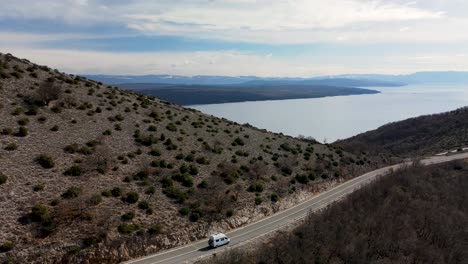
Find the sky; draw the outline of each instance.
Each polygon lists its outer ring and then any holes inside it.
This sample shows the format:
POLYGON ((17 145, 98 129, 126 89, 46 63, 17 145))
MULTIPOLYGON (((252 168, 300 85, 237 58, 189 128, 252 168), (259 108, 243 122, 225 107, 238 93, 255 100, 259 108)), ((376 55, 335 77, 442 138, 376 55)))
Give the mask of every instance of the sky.
POLYGON ((143 75, 148 74, 199 75, 309 77, 327 75, 368 73, 401 74, 423 71, 468 70, 468 1, 464 0, 281 0, 43 0, 0 0, 0 52, 7 53, 70 73, 81 74, 143 75))

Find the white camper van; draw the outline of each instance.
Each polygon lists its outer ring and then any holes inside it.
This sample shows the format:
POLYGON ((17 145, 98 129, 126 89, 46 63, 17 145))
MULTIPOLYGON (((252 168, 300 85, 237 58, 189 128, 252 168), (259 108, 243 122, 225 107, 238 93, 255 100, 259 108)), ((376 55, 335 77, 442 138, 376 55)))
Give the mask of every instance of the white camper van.
POLYGON ((230 241, 230 239, 224 234, 220 233, 209 236, 209 240, 208 243, 210 247, 214 248, 228 244, 230 241))

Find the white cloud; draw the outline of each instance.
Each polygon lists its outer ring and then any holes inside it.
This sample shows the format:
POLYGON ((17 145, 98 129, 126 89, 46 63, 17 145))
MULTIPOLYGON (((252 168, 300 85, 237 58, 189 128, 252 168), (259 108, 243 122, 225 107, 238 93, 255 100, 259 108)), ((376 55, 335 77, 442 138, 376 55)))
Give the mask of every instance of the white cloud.
MULTIPOLYGON (((468 10, 468 4, 454 5, 458 0, 448 0, 446 6, 435 0, 420 1, 386 0, 217 0, 181 0, 177 1, 161 0, 150 0, 124 1, 118 0, 44 0, 40 1, 26 0, 0 0, 0 18, 53 19, 76 25, 109 24, 127 27, 142 34, 157 35, 172 35, 185 37, 268 43, 306 43, 346 41, 350 43, 397 41, 407 42, 433 40, 429 33, 441 35, 440 40, 455 41, 465 40, 464 34, 449 35, 443 30, 435 31, 431 28, 439 25, 454 26, 453 19, 449 15, 459 9, 468 10), (404 34, 400 29, 408 27, 408 23, 421 25, 414 32, 422 30, 426 34, 418 34, 418 39, 411 33, 404 34)), ((468 29, 468 22, 458 15, 456 20, 461 32, 468 29)))
POLYGON ((300 58, 282 58, 266 55, 258 55, 234 51, 202 52, 156 52, 122 53, 87 51, 57 50, 23 48, 5 49, 0 45, 1 50, 43 65, 47 65, 69 73, 94 74, 119 74, 140 75, 149 74, 198 75, 217 75, 238 76, 245 75, 303 77, 340 74, 379 73, 395 74, 410 73, 422 70, 468 70, 468 62, 464 54, 457 53, 451 54, 417 54, 413 56, 383 56, 379 57, 369 56, 335 56, 319 55, 300 58))

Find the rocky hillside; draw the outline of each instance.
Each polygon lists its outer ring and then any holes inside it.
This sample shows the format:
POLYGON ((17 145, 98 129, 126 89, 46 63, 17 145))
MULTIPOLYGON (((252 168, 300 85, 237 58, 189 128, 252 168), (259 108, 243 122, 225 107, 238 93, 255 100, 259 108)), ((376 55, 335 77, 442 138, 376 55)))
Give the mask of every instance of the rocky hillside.
POLYGON ((468 112, 468 108, 462 108, 451 112, 422 116, 388 124, 381 127, 375 130, 367 132, 345 140, 339 141, 336 145, 355 152, 382 153, 403 157, 411 157, 425 155, 435 154, 442 151, 464 147, 468 145, 468 112))
POLYGON ((223 231, 240 226, 292 205, 296 202, 337 182, 377 166, 382 160, 372 160, 364 154, 354 155, 329 145, 322 145, 312 140, 291 138, 210 116, 154 98, 123 90, 77 76, 69 75, 5 54, 0 55, 0 262, 13 263, 90 263, 112 263, 169 248, 202 238, 214 231, 223 231))

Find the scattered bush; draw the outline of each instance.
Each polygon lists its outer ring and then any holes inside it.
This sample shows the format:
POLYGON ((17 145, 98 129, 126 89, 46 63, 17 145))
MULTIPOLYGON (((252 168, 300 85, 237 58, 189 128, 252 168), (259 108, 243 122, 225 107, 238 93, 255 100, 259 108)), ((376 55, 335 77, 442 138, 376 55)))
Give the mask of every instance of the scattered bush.
POLYGON ((0 172, 0 185, 4 184, 4 182, 5 184, 8 178, 7 176, 0 172))
POLYGON ((117 197, 121 196, 122 192, 122 190, 118 187, 114 187, 111 191, 111 193, 113 197, 117 197))
POLYGON ((36 157, 35 161, 44 168, 46 169, 53 168, 55 166, 55 162, 54 161, 51 157, 44 154, 42 154, 37 157, 36 157))
POLYGON ((78 165, 74 165, 70 167, 63 173, 63 174, 67 176, 78 176, 82 175, 83 172, 80 166, 78 165))
POLYGON ((22 126, 21 127, 20 125, 19 130, 17 135, 20 137, 26 137, 28 134, 28 129, 26 127, 22 126))
POLYGON ((198 209, 193 210, 190 215, 189 219, 193 222, 197 222, 199 219, 203 217, 203 214, 201 210, 197 208, 198 209))
POLYGON ((13 249, 13 243, 12 243, 8 241, 6 242, 5 242, 1 244, 0 245, 0 253, 4 253, 9 251, 13 249))
POLYGON ((94 237, 87 237, 82 240, 84 248, 85 247, 90 247, 94 245, 96 245, 100 242, 100 238, 98 237, 96 237, 92 236, 94 237))
POLYGON ((124 201, 131 204, 135 203, 139 200, 139 196, 138 193, 134 192, 129 192, 129 194, 128 192, 124 198, 124 201))
POLYGON ((38 184, 37 186, 36 184, 33 188, 33 191, 38 192, 38 191, 42 191, 45 187, 45 185, 43 184, 38 184))
POLYGON ((164 189, 163 192, 167 197, 174 199, 179 203, 183 203, 188 197, 187 193, 171 185, 164 189))
POLYGON ((96 194, 92 195, 88 201, 89 204, 92 205, 97 205, 101 203, 102 202, 102 198, 101 194, 96 194))
POLYGON ((11 135, 13 132, 14 131, 10 128, 5 128, 2 130, 2 134, 7 135, 11 135))
POLYGON ((152 149, 149 153, 150 155, 155 156, 161 156, 161 151, 158 149, 152 149))
POLYGON ((13 151, 17 149, 18 148, 17 144, 13 143, 11 143, 7 145, 4 149, 8 151, 13 151))
POLYGON ((203 189, 208 187, 208 184, 206 180, 202 180, 197 186, 199 188, 203 189))
POLYGON ((122 234, 126 235, 130 235, 132 234, 136 231, 140 229, 140 226, 135 224, 130 224, 124 223, 120 225, 119 224, 118 231, 122 234))
POLYGON ((18 125, 22 126, 26 126, 29 122, 29 119, 27 118, 23 118, 21 119, 20 119, 17 121, 18 125))
POLYGON ((78 197, 82 193, 82 189, 79 187, 73 186, 68 189, 67 190, 67 191, 62 194, 62 197, 66 199, 70 199, 78 197))
POLYGON ((244 146, 245 144, 245 143, 241 138, 237 137, 233 142, 232 145, 235 146, 244 146))
POLYGON ((254 192, 259 193, 263 192, 264 188, 262 184, 258 182, 257 182, 253 183, 253 184, 249 186, 248 191, 250 192, 254 192))
POLYGON ((49 216, 47 207, 39 203, 40 204, 35 204, 31 209, 30 217, 32 221, 37 222, 43 223, 49 221, 49 216))
POLYGON ((272 194, 271 194, 270 198, 272 202, 277 202, 279 199, 278 195, 274 193, 272 194))
POLYGON ((59 99, 60 96, 62 92, 62 88, 55 83, 54 81, 50 80, 43 82, 39 87, 36 92, 37 96, 37 99, 43 103, 44 105, 48 106, 51 101, 59 99))
POLYGON ((121 220, 124 221, 129 221, 133 220, 134 216, 135 218, 135 213, 133 212, 128 212, 126 213, 121 216, 121 220))
POLYGON ((159 225, 155 224, 153 225, 149 228, 148 229, 147 231, 149 235, 156 235, 161 233, 162 229, 163 228, 159 225))
POLYGON ((189 209, 184 207, 184 208, 179 209, 179 213, 184 216, 188 215, 189 213, 189 209))
POLYGON ((263 200, 260 196, 256 196, 258 197, 255 197, 255 203, 256 205, 260 205, 263 201, 263 200))
POLYGON ((145 210, 149 208, 149 203, 146 201, 140 201, 138 205, 139 209, 145 210))

